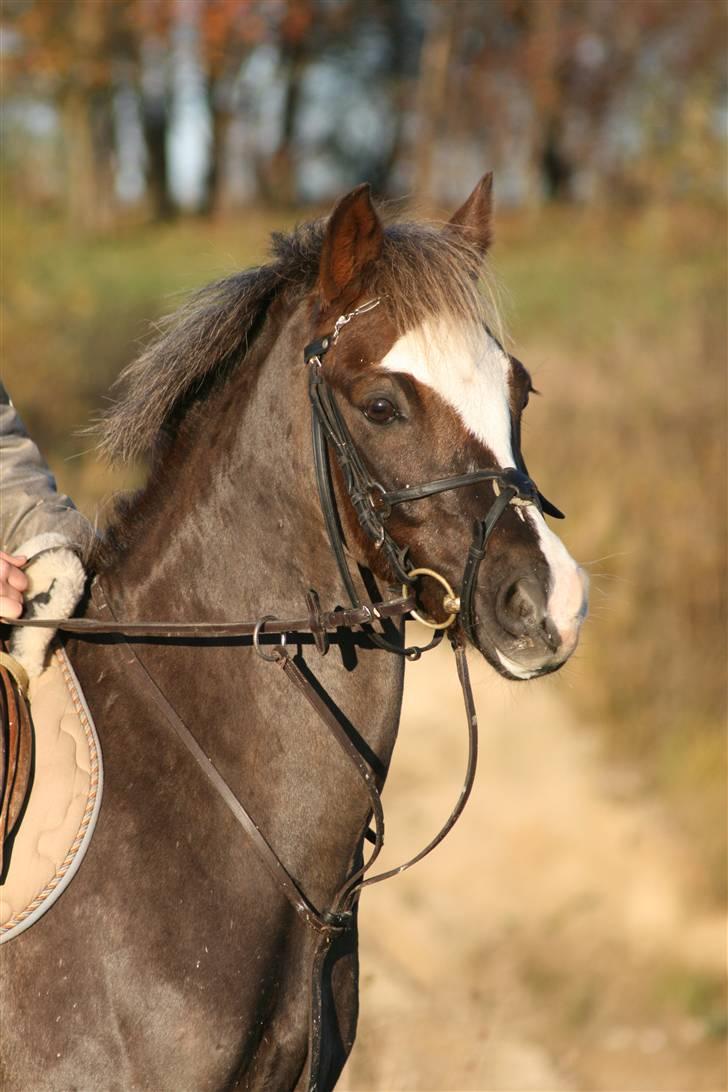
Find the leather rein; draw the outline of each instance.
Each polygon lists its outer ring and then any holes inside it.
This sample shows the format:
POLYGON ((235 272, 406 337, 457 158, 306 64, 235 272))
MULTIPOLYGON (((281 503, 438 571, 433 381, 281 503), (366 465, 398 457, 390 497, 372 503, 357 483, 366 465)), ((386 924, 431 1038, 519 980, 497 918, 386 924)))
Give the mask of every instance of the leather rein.
POLYGON ((389 491, 373 477, 352 438, 324 372, 323 359, 349 321, 381 304, 377 298, 338 318, 331 333, 305 346, 304 361, 308 369, 314 464, 320 501, 330 545, 351 603, 349 608, 323 612, 314 589, 306 595, 306 616, 284 620, 267 615, 254 622, 171 623, 165 622, 120 622, 116 618, 98 577, 91 582, 91 598, 100 617, 93 619, 2 619, 10 625, 58 629, 81 638, 102 634, 155 641, 216 640, 248 636, 260 657, 277 665, 312 707, 348 760, 368 796, 373 827, 363 833, 374 844, 368 858, 343 882, 327 910, 313 905, 145 667, 131 643, 121 642, 128 666, 251 841, 260 858, 297 914, 316 933, 310 987, 307 1087, 312 1092, 319 1088, 325 959, 334 937, 351 927, 360 890, 402 872, 424 858, 447 836, 462 812, 473 788, 478 750, 477 719, 462 636, 450 635, 466 713, 469 754, 463 784, 450 815, 430 843, 404 864, 372 876, 367 875, 384 844, 384 815, 375 775, 335 715, 294 660, 287 647, 288 635, 311 634, 321 656, 329 650, 329 634, 339 630, 360 631, 377 647, 413 660, 435 645, 459 615, 463 632, 477 646, 474 592, 489 538, 508 505, 531 505, 560 518, 562 514, 541 496, 531 479, 521 470, 489 468, 389 491), (440 574, 413 566, 404 549, 393 540, 385 525, 393 507, 485 481, 492 481, 496 496, 484 519, 476 521, 473 538, 467 554, 459 598, 440 574), (335 457, 361 528, 382 552, 402 587, 402 595, 380 602, 362 602, 349 567, 331 478, 329 456, 335 457), (448 619, 439 623, 417 614, 414 584, 421 574, 436 578, 445 588, 443 603, 448 619), (405 646, 400 629, 394 624, 412 614, 435 632, 426 646, 405 646), (280 638, 267 651, 265 636, 280 638))

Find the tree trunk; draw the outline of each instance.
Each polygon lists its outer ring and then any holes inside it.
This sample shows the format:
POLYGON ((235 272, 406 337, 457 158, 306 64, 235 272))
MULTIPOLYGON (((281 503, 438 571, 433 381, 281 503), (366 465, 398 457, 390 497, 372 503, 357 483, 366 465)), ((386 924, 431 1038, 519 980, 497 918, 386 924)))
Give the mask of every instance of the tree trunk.
POLYGON ((115 218, 114 172, 115 142, 110 90, 103 88, 93 91, 79 85, 73 85, 67 89, 63 99, 62 113, 67 169, 67 215, 72 226, 85 231, 109 230, 115 218))
POLYGON ((436 199, 434 173, 434 154, 446 114, 447 104, 447 80, 453 47, 455 28, 461 6, 458 0, 439 0, 433 6, 428 30, 422 49, 419 80, 417 113, 418 117, 417 144, 414 160, 413 192, 424 206, 432 205, 436 199))
POLYGON ((69 27, 74 57, 83 62, 93 58, 94 64, 75 63, 70 66, 69 79, 62 95, 62 122, 65 134, 68 189, 67 207, 70 223, 83 230, 103 230, 111 225, 115 214, 114 183, 115 139, 112 108, 113 86, 110 66, 109 47, 112 9, 92 0, 77 0, 70 13, 69 27))
POLYGON ((534 203, 567 195, 573 170, 564 155, 562 146, 564 103, 563 90, 559 74, 560 33, 563 10, 562 0, 537 0, 529 6, 527 53, 532 97, 535 113, 531 163, 531 197, 534 203))
POLYGON ((143 127, 147 157, 146 177, 148 194, 152 218, 156 221, 164 221, 173 217, 175 210, 168 190, 168 167, 167 144, 168 119, 166 104, 162 98, 142 95, 142 109, 143 127))
POLYGON ((208 87, 207 98, 211 129, 211 138, 205 184, 205 191, 200 211, 202 215, 218 215, 229 211, 229 203, 227 180, 228 135, 231 122, 230 110, 216 102, 215 87, 208 87))
POLYGON ((291 206, 295 204, 297 196, 297 184, 295 158, 293 151, 302 77, 307 57, 307 49, 303 40, 284 43, 281 74, 285 82, 285 94, 280 143, 270 158, 262 164, 258 173, 266 200, 274 205, 291 206))

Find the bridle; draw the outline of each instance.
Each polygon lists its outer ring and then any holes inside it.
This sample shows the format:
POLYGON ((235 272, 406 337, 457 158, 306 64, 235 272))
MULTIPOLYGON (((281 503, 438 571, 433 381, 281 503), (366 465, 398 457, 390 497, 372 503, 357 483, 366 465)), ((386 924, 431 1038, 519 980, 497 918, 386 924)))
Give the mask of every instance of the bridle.
POLYGON ((122 642, 127 670, 134 673, 152 703, 158 708, 251 841, 257 853, 298 915, 316 934, 310 979, 307 1087, 312 1092, 319 1090, 326 957, 334 938, 352 927, 360 890, 404 871, 425 857, 447 836, 462 812, 473 788, 477 759, 477 720, 462 636, 452 630, 451 640, 466 713, 469 755, 463 784, 453 809, 437 834, 422 850, 404 864, 372 876, 367 875, 384 845, 384 814, 374 773, 330 707, 292 656, 287 645, 288 635, 311 634, 320 655, 327 654, 330 633, 341 629, 366 633, 365 640, 384 650, 413 660, 437 644, 459 615, 463 632, 477 645, 476 623, 473 602, 478 573, 491 533, 508 506, 532 505, 559 518, 562 514, 541 495, 524 470, 487 468, 390 491, 374 478, 352 438, 324 372, 324 359, 347 323, 381 304, 376 298, 339 317, 332 331, 307 345, 303 354, 308 373, 314 464, 321 507, 331 548, 351 604, 349 608, 323 612, 315 590, 308 591, 305 617, 280 619, 267 615, 253 622, 170 623, 117 621, 99 577, 93 579, 90 594, 99 618, 93 619, 39 619, 1 620, 11 625, 59 629, 82 638, 99 634, 157 641, 213 641, 246 636, 262 659, 277 664, 320 718, 348 760, 368 796, 373 825, 364 835, 374 844, 369 857, 343 882, 326 911, 313 905, 150 674, 131 643, 122 642), (459 598, 444 577, 433 570, 413 566, 406 552, 391 536, 385 526, 393 507, 485 481, 492 481, 496 496, 484 518, 477 520, 465 563, 459 598), (330 472, 329 453, 335 457, 360 526, 386 560, 402 588, 401 596, 377 602, 362 602, 350 570, 330 472), (444 587, 445 622, 436 622, 417 614, 414 583, 422 575, 431 576, 444 587), (435 632, 428 645, 406 647, 394 623, 412 614, 435 632), (268 650, 266 636, 277 640, 268 650))
MULTIPOLYGON (((323 369, 324 356, 337 344, 342 328, 355 318, 381 305, 381 298, 374 298, 338 318, 331 331, 307 345, 304 350, 304 361, 309 370, 309 397, 311 402, 314 463, 320 502, 332 551, 353 607, 360 602, 349 567, 327 459, 327 448, 335 457, 342 474, 346 490, 362 530, 384 556, 404 592, 413 585, 418 576, 427 575, 437 580, 445 590, 443 606, 448 618, 438 623, 413 612, 419 620, 437 632, 451 627, 459 613, 462 627, 469 640, 479 648, 474 599, 480 565, 484 557, 488 540, 509 504, 519 508, 531 506, 556 518, 563 518, 563 514, 541 494, 524 469, 488 467, 395 490, 388 490, 373 476, 352 437, 323 369), (434 570, 414 567, 408 557, 407 547, 400 547, 388 532, 386 524, 394 506, 421 500, 448 491, 473 485, 491 480, 496 496, 484 518, 476 520, 464 568, 460 595, 456 596, 446 579, 434 570)), ((378 646, 413 659, 432 646, 404 648, 386 641, 377 634, 369 634, 378 646)))

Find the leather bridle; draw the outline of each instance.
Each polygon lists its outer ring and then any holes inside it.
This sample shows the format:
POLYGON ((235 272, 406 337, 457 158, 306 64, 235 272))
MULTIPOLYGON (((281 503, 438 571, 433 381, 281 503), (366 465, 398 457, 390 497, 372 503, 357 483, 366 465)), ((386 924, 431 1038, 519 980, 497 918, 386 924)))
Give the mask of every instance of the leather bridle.
POLYGON ((491 533, 508 506, 532 505, 559 518, 562 514, 541 495, 524 470, 487 468, 399 489, 387 489, 374 478, 352 438, 324 372, 323 360, 347 322, 379 305, 377 298, 340 317, 331 332, 305 346, 312 417, 313 456, 319 497, 331 548, 352 606, 323 612, 315 590, 306 595, 307 616, 282 620, 266 615, 254 622, 169 623, 165 622, 118 622, 98 576, 91 583, 91 597, 98 619, 0 619, 8 625, 58 629, 82 638, 102 634, 161 642, 249 638, 262 659, 276 663, 314 710, 348 760, 368 797, 374 829, 364 832, 374 846, 368 858, 341 885, 328 909, 319 910, 305 894, 146 668, 132 644, 121 641, 127 671, 133 672, 150 701, 158 708, 251 841, 254 848, 297 914, 316 934, 310 979, 307 1087, 312 1092, 319 1090, 325 961, 334 938, 351 927, 359 894, 363 888, 403 872, 429 854, 449 833, 462 812, 473 788, 477 759, 477 720, 463 639, 455 630, 450 637, 466 711, 468 755, 464 782, 450 815, 432 840, 406 863, 373 876, 367 874, 384 846, 384 815, 374 773, 332 710, 288 651, 287 636, 311 634, 320 655, 329 651, 329 634, 340 629, 360 631, 377 647, 413 660, 435 645, 458 615, 466 636, 478 646, 473 602, 478 573, 491 533), (460 597, 456 597, 446 580, 433 570, 414 567, 406 552, 390 535, 385 525, 393 507, 485 481, 492 481, 496 496, 484 518, 477 520, 463 571, 460 597), (350 570, 330 472, 328 453, 337 459, 352 506, 363 531, 385 556, 395 578, 403 584, 401 596, 378 602, 362 602, 350 570), (444 624, 417 615, 414 582, 422 574, 429 574, 445 586, 444 608, 449 618, 444 624), (426 646, 406 647, 395 624, 412 613, 436 632, 426 646), (266 637, 278 636, 268 652, 266 637))
MULTIPOLYGON (((395 578, 406 588, 412 587, 417 576, 426 573, 441 581, 447 590, 442 604, 450 619, 445 623, 435 623, 416 616, 437 631, 452 624, 458 614, 465 634, 479 648, 474 599, 480 565, 484 557, 488 540, 508 506, 531 506, 556 518, 563 518, 563 514, 541 494, 524 469, 488 467, 399 489, 388 490, 373 476, 352 437, 323 369, 324 356, 336 345, 342 328, 355 318, 376 308, 383 301, 376 297, 337 319, 332 331, 305 346, 303 359, 309 370, 309 395, 312 408, 313 451, 317 486, 330 544, 352 605, 357 607, 359 599, 349 567, 327 459, 327 449, 333 453, 342 474, 346 490, 362 530, 386 559, 395 578), (397 544, 387 530, 386 523, 395 506, 420 500, 448 491, 474 485, 485 481, 492 481, 496 496, 484 518, 476 520, 464 568, 460 596, 456 597, 443 577, 430 570, 415 568, 408 557, 408 549, 397 544)), ((432 646, 405 648, 389 643, 373 633, 372 638, 379 646, 413 659, 432 646)))

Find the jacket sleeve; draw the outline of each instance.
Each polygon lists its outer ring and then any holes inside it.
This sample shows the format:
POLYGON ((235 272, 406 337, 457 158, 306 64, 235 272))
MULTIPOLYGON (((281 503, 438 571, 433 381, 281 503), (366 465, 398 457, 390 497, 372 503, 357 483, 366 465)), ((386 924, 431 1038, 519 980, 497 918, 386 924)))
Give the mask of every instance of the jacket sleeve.
POLYGON ((0 383, 0 548, 9 553, 32 555, 42 549, 52 546, 67 546, 85 557, 95 536, 91 524, 75 507, 69 497, 59 493, 53 476, 36 446, 25 429, 4 387, 0 383))

